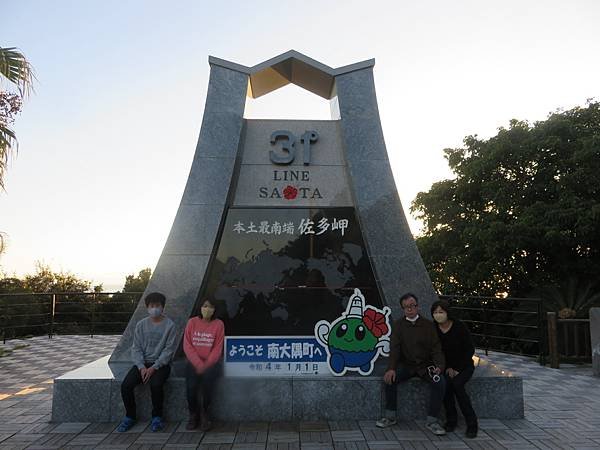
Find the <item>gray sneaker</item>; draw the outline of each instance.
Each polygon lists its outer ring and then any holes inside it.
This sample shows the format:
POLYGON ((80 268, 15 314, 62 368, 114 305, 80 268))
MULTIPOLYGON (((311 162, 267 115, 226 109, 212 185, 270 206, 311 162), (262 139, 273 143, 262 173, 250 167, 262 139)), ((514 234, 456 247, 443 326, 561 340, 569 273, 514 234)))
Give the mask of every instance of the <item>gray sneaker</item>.
POLYGON ((436 435, 440 436, 446 434, 446 432, 442 426, 437 422, 432 422, 427 424, 426 423, 426 428, 436 435))
POLYGON ((398 424, 395 418, 392 418, 384 417, 376 421, 376 426, 380 428, 387 428, 391 426, 398 424))

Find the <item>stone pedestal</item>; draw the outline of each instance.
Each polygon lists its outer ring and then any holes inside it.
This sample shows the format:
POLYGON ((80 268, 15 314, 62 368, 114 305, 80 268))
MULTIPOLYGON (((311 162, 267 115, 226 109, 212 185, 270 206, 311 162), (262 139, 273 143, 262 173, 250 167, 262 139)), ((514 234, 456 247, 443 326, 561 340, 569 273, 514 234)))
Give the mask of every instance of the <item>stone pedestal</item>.
POLYGON ((595 376, 600 376, 600 308, 596 307, 597 308, 591 308, 589 313, 590 321, 590 332, 592 355, 592 360, 593 372, 595 376))
MULTIPOLYGON (((246 378, 224 378, 220 380, 214 400, 212 413, 217 419, 233 421, 354 420, 375 420, 383 415, 384 395, 381 373, 383 368, 379 368, 377 375, 366 377, 346 376, 342 377, 246 378)), ((120 391, 121 380, 112 377, 106 357, 57 378, 54 383, 54 397, 51 420, 61 422, 118 421, 124 414, 120 391)), ((522 379, 506 373, 495 367, 491 367, 482 362, 476 369, 473 378, 467 385, 475 411, 480 418, 514 419, 524 417, 523 390, 522 379)), ((398 417, 403 420, 422 419, 426 417, 429 392, 427 384, 417 379, 412 379, 398 386, 398 417)), ((179 421, 187 419, 187 404, 185 396, 185 379, 177 376, 168 379, 165 389, 165 419, 169 421, 179 421)), ((149 388, 141 385, 136 391, 139 419, 146 420, 150 418, 151 405, 149 388)))

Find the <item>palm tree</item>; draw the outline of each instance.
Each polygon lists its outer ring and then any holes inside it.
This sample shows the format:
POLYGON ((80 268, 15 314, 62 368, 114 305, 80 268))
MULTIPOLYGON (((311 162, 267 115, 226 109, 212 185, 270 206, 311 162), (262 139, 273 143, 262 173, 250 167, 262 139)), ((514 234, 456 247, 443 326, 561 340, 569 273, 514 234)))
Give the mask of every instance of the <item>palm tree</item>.
MULTIPOLYGON (((21 98, 26 97, 32 90, 34 76, 32 67, 23 54, 13 47, 7 48, 0 47, 0 81, 6 80, 11 84, 17 87, 21 98)), ((15 132, 9 128, 8 123, 0 117, 0 189, 4 189, 4 176, 9 158, 10 154, 17 149, 17 142, 15 132)))
POLYGON ((596 283, 588 280, 581 279, 576 276, 571 276, 559 287, 555 286, 551 286, 541 289, 541 296, 548 311, 554 311, 558 313, 559 318, 564 319, 579 317, 587 317, 589 308, 596 305, 600 304, 600 290, 596 283))

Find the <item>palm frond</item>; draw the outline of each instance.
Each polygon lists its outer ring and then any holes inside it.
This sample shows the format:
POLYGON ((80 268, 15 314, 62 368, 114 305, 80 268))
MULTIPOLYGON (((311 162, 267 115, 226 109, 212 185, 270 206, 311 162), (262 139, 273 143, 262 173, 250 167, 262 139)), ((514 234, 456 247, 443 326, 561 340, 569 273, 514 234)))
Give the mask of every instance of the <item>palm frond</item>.
POLYGON ((33 80, 35 77, 31 66, 23 54, 14 47, 6 48, 0 47, 0 74, 6 78, 9 81, 17 86, 22 96, 26 96, 32 91, 33 85, 33 80))
POLYGON ((0 123, 0 189, 3 190, 5 189, 4 182, 4 175, 6 171, 11 154, 13 151, 17 152, 18 145, 15 134, 12 130, 5 126, 0 123))

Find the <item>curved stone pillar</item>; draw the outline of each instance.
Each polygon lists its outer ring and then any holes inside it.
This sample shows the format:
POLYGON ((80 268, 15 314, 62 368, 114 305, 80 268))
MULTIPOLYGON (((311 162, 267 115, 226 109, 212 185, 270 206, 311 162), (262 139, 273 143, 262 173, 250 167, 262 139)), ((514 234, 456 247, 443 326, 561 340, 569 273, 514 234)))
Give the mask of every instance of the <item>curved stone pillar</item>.
POLYGON ((419 297, 420 309, 423 315, 430 317, 430 305, 438 299, 408 225, 398 194, 389 162, 379 116, 372 69, 371 65, 335 76, 337 100, 333 102, 332 114, 340 120, 348 173, 356 210, 375 276, 383 299, 392 310, 392 314, 396 319, 402 314, 398 299, 403 293, 411 292, 419 297))
MULTIPOLYGON (((167 298, 165 313, 174 320, 181 334, 191 314, 202 286, 224 217, 232 183, 243 125, 243 118, 248 82, 248 74, 233 69, 211 64, 210 78, 201 130, 192 165, 183 196, 167 241, 145 293, 157 291, 164 293, 167 298)), ((130 350, 136 323, 147 314, 142 297, 120 341, 109 360, 109 364, 115 375, 119 376, 130 367, 130 350)), ((149 219, 141 218, 141 223, 149 219)))

